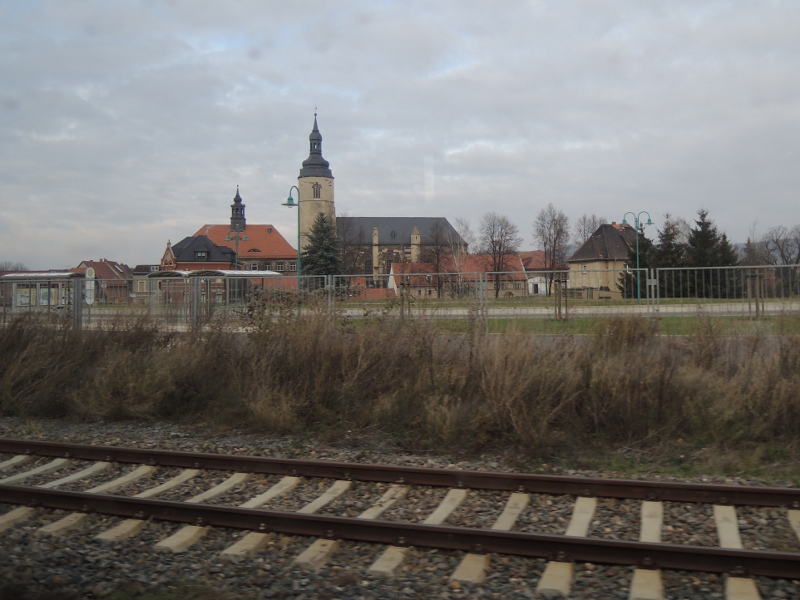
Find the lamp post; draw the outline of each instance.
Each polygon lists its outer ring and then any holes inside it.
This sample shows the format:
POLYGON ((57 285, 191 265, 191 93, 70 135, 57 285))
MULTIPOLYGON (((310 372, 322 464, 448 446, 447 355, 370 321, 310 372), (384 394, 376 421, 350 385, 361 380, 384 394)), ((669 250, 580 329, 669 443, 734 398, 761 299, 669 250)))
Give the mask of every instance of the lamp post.
POLYGON ((636 249, 636 276, 637 298, 637 304, 641 303, 640 285, 639 276, 640 278, 639 238, 640 226, 643 230, 643 225, 652 225, 651 217, 647 211, 642 211, 637 214, 630 212, 625 213, 623 218, 622 225, 628 225, 626 217, 631 214, 634 218, 634 225, 636 233, 636 239, 635 243, 636 249), (640 218, 642 214, 646 214, 648 218, 646 223, 640 225, 640 218))
MULTIPOLYGON (((240 237, 240 231, 238 230, 231 229, 225 239, 227 241, 231 241, 231 233, 234 233, 235 249, 235 270, 238 271, 238 248, 240 237)), ((234 282, 234 295, 235 303, 238 304, 238 277, 234 282)), ((209 288, 208 293, 208 297, 210 301, 211 295, 211 291, 209 288)), ((242 239, 245 241, 247 241, 246 233, 242 239)), ((210 282, 209 287, 210 289, 210 282)))
MULTIPOLYGON (((245 208, 240 195, 238 184, 231 210, 230 228, 225 241, 231 241, 231 233, 235 233, 235 270, 239 271, 238 264, 238 247, 241 233, 243 241, 247 241, 246 229, 245 208)), ((238 278, 235 281, 235 291, 234 293, 237 304, 238 302, 238 278)), ((208 289, 209 299, 212 291, 208 289)))
POLYGON ((299 203, 300 201, 300 194, 298 186, 291 186, 288 198, 286 202, 281 204, 284 206, 290 207, 297 207, 298 238, 297 245, 297 276, 298 298, 299 299, 301 284, 301 248, 300 209, 299 203), (296 190, 298 198, 295 204, 292 194, 292 190, 296 190))

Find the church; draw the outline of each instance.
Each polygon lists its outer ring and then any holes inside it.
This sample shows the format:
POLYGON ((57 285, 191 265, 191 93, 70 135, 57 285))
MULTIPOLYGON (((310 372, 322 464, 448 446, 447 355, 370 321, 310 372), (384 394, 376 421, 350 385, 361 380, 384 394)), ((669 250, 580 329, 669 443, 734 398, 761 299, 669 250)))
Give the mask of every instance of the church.
POLYGON ((329 162, 322 156, 322 138, 315 113, 313 128, 309 138, 309 156, 302 164, 298 179, 301 248, 305 248, 310 230, 317 215, 321 213, 330 218, 336 229, 341 243, 345 273, 355 275, 389 275, 393 263, 408 263, 431 262, 432 257, 441 256, 446 249, 466 250, 466 244, 445 217, 335 217, 334 180, 329 162))

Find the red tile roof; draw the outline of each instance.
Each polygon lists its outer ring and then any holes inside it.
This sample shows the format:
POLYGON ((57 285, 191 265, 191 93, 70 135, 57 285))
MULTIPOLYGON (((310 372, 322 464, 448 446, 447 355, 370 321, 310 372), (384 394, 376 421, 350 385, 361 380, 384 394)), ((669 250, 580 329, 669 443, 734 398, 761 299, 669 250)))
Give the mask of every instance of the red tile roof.
MULTIPOLYGON (((265 224, 248 225, 245 232, 239 235, 238 249, 240 261, 248 258, 261 259, 289 259, 297 257, 297 249, 292 247, 273 225, 265 224)), ((206 224, 192 235, 196 236, 203 235, 209 238, 216 245, 228 247, 235 250, 236 244, 234 235, 230 235, 230 224, 206 224)))
POLYGON ((544 252, 540 250, 533 250, 535 251, 520 252, 519 255, 525 270, 530 271, 544 270, 545 268, 546 261, 544 252))
POLYGON ((97 261, 83 261, 75 268, 70 270, 76 272, 84 272, 89 268, 95 269, 95 277, 100 280, 121 279, 125 280, 132 279, 133 275, 130 269, 127 265, 114 261, 110 261, 104 258, 97 261))

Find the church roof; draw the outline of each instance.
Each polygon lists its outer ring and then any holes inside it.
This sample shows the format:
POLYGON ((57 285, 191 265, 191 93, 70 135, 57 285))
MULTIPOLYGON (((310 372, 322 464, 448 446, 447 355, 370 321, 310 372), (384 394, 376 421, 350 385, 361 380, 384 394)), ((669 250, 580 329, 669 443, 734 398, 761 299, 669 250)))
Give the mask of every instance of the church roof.
POLYGON ((366 244, 372 244, 373 227, 378 227, 378 244, 383 245, 410 245, 412 232, 416 226, 421 237, 421 245, 433 244, 431 233, 437 223, 448 239, 452 239, 457 246, 465 243, 461 237, 445 217, 355 217, 337 216, 336 224, 339 237, 347 243, 366 244))

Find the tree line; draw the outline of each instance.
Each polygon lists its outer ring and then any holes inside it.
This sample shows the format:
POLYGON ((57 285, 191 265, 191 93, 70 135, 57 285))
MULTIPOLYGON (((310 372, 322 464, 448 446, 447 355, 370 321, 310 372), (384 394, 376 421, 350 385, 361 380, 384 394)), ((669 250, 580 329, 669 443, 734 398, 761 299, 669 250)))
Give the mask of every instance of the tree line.
MULTIPOLYGON (((693 224, 667 213, 661 226, 651 238, 641 223, 638 233, 638 263, 641 269, 667 269, 724 267, 742 265, 800 265, 800 224, 790 228, 782 226, 772 228, 758 239, 753 233, 741 250, 732 244, 724 232, 720 232, 706 209, 699 209, 693 224)), ((488 271, 499 274, 510 271, 521 249, 522 241, 518 225, 506 215, 488 211, 481 219, 476 232, 472 231, 469 222, 461 218, 455 219, 453 227, 465 244, 455 243, 446 230, 437 226, 430 232, 420 260, 432 265, 436 274, 450 269, 461 270, 468 250, 482 257, 488 271)), ((566 269, 568 256, 588 239, 606 220, 603 216, 583 214, 571 228, 568 216, 551 203, 540 210, 532 224, 533 239, 543 254, 542 270, 550 273, 551 283, 556 271, 566 269)), ((303 274, 314 275, 357 273, 359 265, 348 265, 348 254, 329 219, 319 214, 309 234, 308 244, 302 255, 303 274)), ((620 287, 627 296, 641 284, 634 269, 620 281, 620 287)), ((708 289, 695 289, 691 293, 719 294, 710 283, 708 289)), ((626 264, 637 265, 636 249, 632 247, 626 264)), ((500 294, 500 275, 494 281, 495 295, 500 294)))

